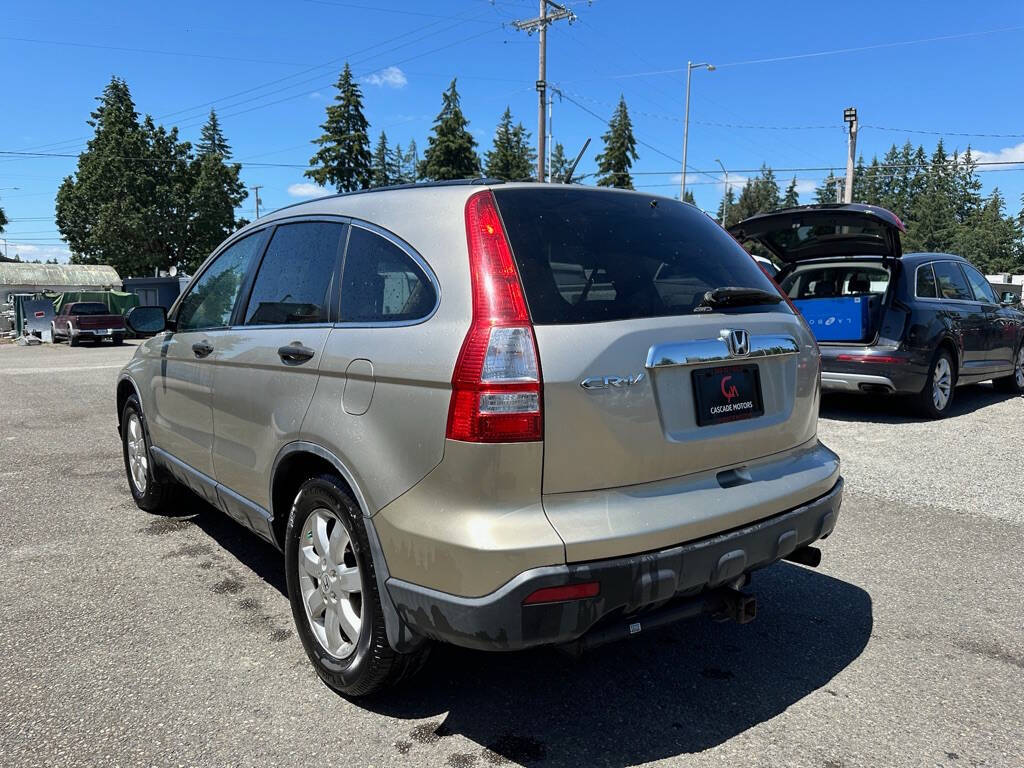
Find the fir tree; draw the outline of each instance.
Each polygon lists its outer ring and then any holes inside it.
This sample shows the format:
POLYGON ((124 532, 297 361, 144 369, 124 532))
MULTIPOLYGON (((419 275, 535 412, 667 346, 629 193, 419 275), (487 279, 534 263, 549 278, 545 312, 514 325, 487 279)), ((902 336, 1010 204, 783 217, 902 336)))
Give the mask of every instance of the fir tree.
POLYGON ((389 149, 385 132, 382 130, 372 156, 370 186, 375 187, 388 186, 397 182, 397 174, 394 168, 393 152, 389 149))
POLYGON ((2 234, 6 225, 9 222, 4 212, 3 208, 0 208, 0 234, 2 234))
POLYGON ((605 151, 596 157, 598 165, 597 186, 615 187, 625 189, 634 189, 630 172, 633 161, 637 160, 636 144, 624 96, 620 96, 620 100, 614 114, 608 124, 608 129, 602 136, 605 151))
POLYGON ((211 108, 208 119, 201 130, 201 137, 196 146, 197 157, 203 157, 214 154, 218 155, 224 160, 229 160, 232 156, 231 149, 225 138, 215 111, 211 108))
POLYGON ((716 218, 721 225, 727 228, 740 220, 737 216, 736 201, 734 191, 730 184, 726 189, 717 211, 716 218))
POLYGON ((830 172, 829 176, 824 179, 821 184, 816 187, 815 192, 815 202, 819 204, 836 203, 840 193, 840 188, 841 180, 830 172))
POLYGON ((408 149, 402 154, 399 163, 399 176, 402 183, 414 183, 419 179, 418 168, 420 160, 416 143, 414 139, 410 141, 408 149))
POLYGON ((495 133, 493 148, 486 153, 485 160, 486 176, 511 181, 529 180, 533 175, 533 165, 536 160, 536 153, 528 146, 529 134, 521 123, 513 126, 510 108, 506 107, 495 133))
POLYGON ((771 168, 763 164, 759 176, 748 180, 741 192, 736 205, 737 220, 741 220, 758 213, 773 211, 779 207, 779 188, 774 173, 771 168))
POLYGON ((682 201, 689 204, 696 205, 695 198, 691 189, 687 189, 683 196, 682 201))
POLYGON ((560 142, 556 142, 552 151, 549 171, 550 177, 552 183, 571 183, 571 180, 564 178, 570 169, 570 160, 566 157, 563 146, 560 142))
POLYGON ((965 226, 960 227, 954 245, 954 251, 968 258, 985 273, 1018 273, 1024 270, 1024 244, 1021 240, 1022 234, 1021 224, 1017 219, 1004 216, 1005 201, 996 187, 983 204, 972 212, 965 226))
POLYGON ((322 186, 333 184, 339 192, 366 188, 370 184, 371 166, 372 161, 368 133, 368 123, 363 113, 361 92, 351 73, 347 62, 336 84, 337 93, 333 103, 326 108, 326 120, 321 126, 324 133, 314 141, 320 148, 310 161, 310 169, 305 172, 306 176, 322 186))
POLYGON ((476 141, 467 129, 468 122, 461 109, 459 96, 456 89, 456 80, 452 79, 449 87, 442 95, 442 108, 435 120, 432 133, 428 140, 428 146, 418 167, 418 177, 437 181, 477 177, 480 172, 480 163, 476 153, 476 141))
POLYGON ((784 198, 782 202, 782 208, 790 208, 799 205, 799 196, 797 190, 797 178, 794 176, 786 189, 784 198))

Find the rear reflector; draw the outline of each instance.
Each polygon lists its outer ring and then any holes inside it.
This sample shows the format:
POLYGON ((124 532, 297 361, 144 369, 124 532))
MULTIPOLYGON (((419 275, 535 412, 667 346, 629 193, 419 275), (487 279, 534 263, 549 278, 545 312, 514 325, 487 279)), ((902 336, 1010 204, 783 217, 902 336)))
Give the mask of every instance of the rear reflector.
POLYGON ((587 582, 576 584, 543 588, 537 590, 524 599, 523 605, 527 605, 570 601, 596 597, 600 592, 600 582, 587 582))
POLYGON ((903 364, 907 362, 906 358, 891 356, 869 355, 840 354, 835 358, 839 362, 855 362, 866 363, 889 364, 903 364))
POLYGON ((452 379, 452 393, 446 434, 449 439, 471 442, 517 442, 542 440, 542 418, 541 377, 535 337, 518 273, 492 193, 486 190, 475 194, 467 202, 465 212, 472 289, 473 319, 457 360, 452 379))

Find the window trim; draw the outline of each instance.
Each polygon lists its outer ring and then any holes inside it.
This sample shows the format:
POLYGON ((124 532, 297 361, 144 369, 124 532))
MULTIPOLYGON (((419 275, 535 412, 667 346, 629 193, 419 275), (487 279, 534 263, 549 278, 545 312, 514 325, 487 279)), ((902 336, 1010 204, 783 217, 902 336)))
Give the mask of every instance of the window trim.
MULTIPOLYGON (((990 285, 982 272, 969 263, 957 262, 958 263, 972 293, 975 296, 976 302, 988 306, 995 307, 999 306, 998 301, 994 302, 986 297, 979 297, 968 275, 968 269, 974 270, 982 279, 985 283, 990 285)), ((998 299, 994 289, 992 289, 993 295, 998 299)))
POLYGON ((212 265, 224 252, 245 238, 259 235, 265 238, 257 252, 256 261, 261 261, 270 239, 265 237, 267 230, 273 228, 273 222, 255 228, 240 230, 224 242, 207 257, 185 288, 179 295, 168 312, 169 323, 173 323, 174 333, 198 333, 232 328, 239 301, 250 281, 250 273, 247 272, 240 288, 240 292, 236 299, 228 325, 215 326, 203 328, 179 330, 177 326, 181 304, 212 265))
POLYGON ((309 328, 332 327, 338 316, 336 295, 340 293, 340 278, 351 227, 350 217, 319 214, 313 215, 290 217, 273 221, 269 226, 271 232, 251 273, 243 284, 240 296, 244 295, 244 302, 237 305, 233 314, 231 328, 262 329, 309 328), (339 243, 335 259, 335 266, 328 296, 328 320, 312 323, 252 324, 244 322, 258 274, 278 228, 294 224, 311 223, 317 221, 341 225, 345 228, 339 243))
MULTIPOLYGON (((922 300, 940 301, 945 302, 965 305, 980 304, 988 304, 979 300, 963 299, 952 299, 941 296, 934 299, 924 298, 922 300)), ((945 263, 956 265, 958 269, 961 262, 953 259, 937 259, 929 262, 928 265, 933 267, 933 275, 935 276, 936 294, 941 293, 937 274, 934 271, 934 264, 945 263)), ((961 267, 960 271, 962 276, 973 296, 973 289, 969 282, 961 267)), ((915 298, 916 296, 916 271, 915 273, 915 298)), ((923 265, 919 265, 918 269, 923 265)))
POLYGON ((395 234, 379 226, 363 220, 351 218, 348 238, 346 240, 338 285, 335 320, 332 327, 339 328, 387 328, 416 326, 426 322, 436 314, 441 302, 441 289, 435 273, 425 259, 407 243, 395 234), (433 288, 435 295, 435 301, 431 310, 419 318, 408 320, 386 321, 341 321, 341 296, 348 256, 348 248, 351 241, 351 233, 354 228, 362 229, 385 239, 405 253, 421 270, 433 288))
POLYGON ((932 266, 934 262, 930 261, 917 265, 914 274, 914 297, 923 301, 932 301, 947 300, 939 296, 938 283, 932 266), (932 297, 925 296, 921 296, 917 293, 918 283, 918 274, 921 269, 926 267, 932 271, 933 283, 936 295, 932 297))

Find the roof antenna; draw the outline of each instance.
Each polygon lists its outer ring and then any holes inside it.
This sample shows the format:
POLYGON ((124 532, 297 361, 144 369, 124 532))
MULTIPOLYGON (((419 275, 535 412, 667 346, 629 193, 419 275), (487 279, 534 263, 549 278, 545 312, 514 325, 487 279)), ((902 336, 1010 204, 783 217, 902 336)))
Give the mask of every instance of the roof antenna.
POLYGON ((561 183, 566 184, 571 183, 572 176, 583 155, 587 149, 592 139, 588 138, 567 173, 562 178, 561 183))

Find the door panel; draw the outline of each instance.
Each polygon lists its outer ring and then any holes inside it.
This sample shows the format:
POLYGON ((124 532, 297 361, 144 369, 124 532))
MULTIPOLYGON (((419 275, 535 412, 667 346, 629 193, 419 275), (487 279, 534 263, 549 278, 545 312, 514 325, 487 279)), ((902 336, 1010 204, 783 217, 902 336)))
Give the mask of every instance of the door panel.
POLYGON ((957 262, 945 261, 935 261, 933 266, 938 292, 948 324, 961 339, 963 358, 960 372, 961 376, 976 376, 984 373, 989 369, 988 353, 989 347, 988 324, 986 315, 983 305, 975 299, 967 281, 957 262))
POLYGON ((152 400, 156 407, 148 415, 154 443, 185 464, 213 478, 212 448, 214 429, 212 406, 213 366, 216 360, 243 284, 263 244, 264 232, 260 231, 234 242, 208 264, 200 276, 193 282, 177 307, 173 320, 178 330, 166 334, 161 349, 159 374, 152 379, 152 400))
POLYGON ((973 290, 975 296, 982 304, 985 315, 987 350, 987 360, 992 370, 1010 369, 1013 365, 1012 361, 1015 337, 1015 326, 1006 309, 1001 306, 994 290, 985 277, 975 268, 966 264, 961 264, 964 273, 973 290))

